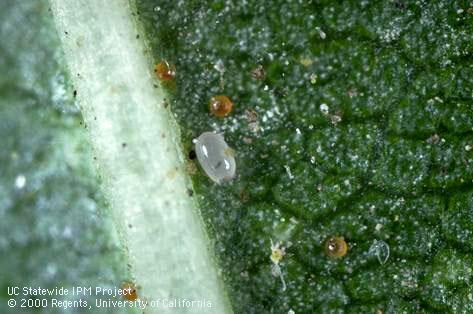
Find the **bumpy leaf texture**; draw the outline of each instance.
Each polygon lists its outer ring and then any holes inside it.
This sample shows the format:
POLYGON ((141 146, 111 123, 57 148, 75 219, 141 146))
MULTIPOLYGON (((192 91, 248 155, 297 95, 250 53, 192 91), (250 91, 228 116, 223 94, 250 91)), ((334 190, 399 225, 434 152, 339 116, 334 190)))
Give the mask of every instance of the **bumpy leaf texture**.
POLYGON ((221 132, 236 154, 238 176, 230 183, 217 185, 210 181, 194 160, 188 162, 200 207, 210 231, 236 313, 323 313, 332 312, 363 313, 472 312, 473 180, 473 68, 471 56, 473 41, 473 9, 470 1, 214 1, 138 1, 136 14, 144 24, 157 63, 163 58, 177 66, 175 86, 169 83, 170 105, 182 128, 182 145, 189 153, 193 148, 192 139, 207 131, 221 132), (234 111, 227 118, 217 118, 209 113, 208 104, 211 96, 225 94, 234 102, 234 111), (348 245, 348 253, 340 259, 329 258, 324 251, 325 240, 333 236, 343 237, 348 245), (286 249, 278 264, 286 285, 285 290, 271 258, 271 240, 286 249))

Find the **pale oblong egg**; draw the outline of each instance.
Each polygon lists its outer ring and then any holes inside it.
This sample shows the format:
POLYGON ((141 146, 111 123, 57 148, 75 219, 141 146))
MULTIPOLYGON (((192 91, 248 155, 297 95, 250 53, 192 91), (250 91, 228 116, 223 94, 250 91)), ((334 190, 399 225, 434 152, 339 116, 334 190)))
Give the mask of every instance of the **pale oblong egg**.
POLYGON ((211 132, 203 132, 198 138, 194 140, 195 146, 195 150, 198 161, 204 171, 211 180, 219 184, 232 180, 235 176, 236 168, 235 156, 234 152, 225 141, 222 135, 211 132))

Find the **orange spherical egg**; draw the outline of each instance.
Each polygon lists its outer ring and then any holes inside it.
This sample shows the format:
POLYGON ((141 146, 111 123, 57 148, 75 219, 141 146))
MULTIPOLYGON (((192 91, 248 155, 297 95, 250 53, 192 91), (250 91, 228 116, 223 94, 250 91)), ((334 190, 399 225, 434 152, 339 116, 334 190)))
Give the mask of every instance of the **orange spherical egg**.
POLYGON ((155 72, 159 80, 166 81, 168 81, 174 79, 176 72, 175 66, 171 64, 168 61, 164 60, 155 65, 155 72))
POLYGON ((213 97, 212 97, 209 104, 209 108, 211 113, 216 116, 222 118, 228 115, 232 110, 233 104, 231 100, 226 96, 222 95, 218 95, 213 97))
POLYGON ((126 300, 133 301, 137 299, 138 297, 136 289, 136 287, 133 283, 127 282, 126 282, 122 284, 123 296, 126 300))
POLYGON ((343 237, 332 237, 326 240, 324 250, 326 255, 333 258, 340 258, 346 255, 348 251, 348 246, 346 242, 343 237))

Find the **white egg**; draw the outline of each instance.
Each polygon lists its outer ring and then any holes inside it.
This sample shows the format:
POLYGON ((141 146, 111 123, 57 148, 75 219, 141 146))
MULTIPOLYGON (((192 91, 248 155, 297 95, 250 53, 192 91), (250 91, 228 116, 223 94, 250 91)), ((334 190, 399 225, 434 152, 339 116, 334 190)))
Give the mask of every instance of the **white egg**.
POLYGON ((195 149, 198 161, 209 178, 213 181, 219 184, 230 180, 234 178, 236 169, 236 164, 234 156, 234 152, 226 143, 222 135, 210 132, 203 132, 195 141, 195 149))

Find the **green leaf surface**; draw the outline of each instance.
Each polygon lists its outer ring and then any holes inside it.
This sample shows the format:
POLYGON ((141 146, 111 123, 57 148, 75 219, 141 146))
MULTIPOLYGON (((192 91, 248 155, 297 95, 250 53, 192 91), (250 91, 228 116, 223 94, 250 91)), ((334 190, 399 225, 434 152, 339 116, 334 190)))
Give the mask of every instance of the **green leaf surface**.
MULTIPOLYGON (((473 4, 469 1, 256 1, 166 1, 162 0, 72 1, 44 1, 6 1, 0 4, 0 194, 0 313, 17 312, 7 306, 7 286, 118 286, 125 280, 136 280, 142 297, 149 299, 166 296, 217 298, 213 312, 260 313, 471 313, 473 309, 473 61, 473 4), (220 132, 235 151, 237 177, 221 186, 212 182, 192 157, 193 140, 206 131, 220 132), (153 65, 164 59, 177 66, 176 80, 163 84, 165 96, 152 75, 153 65), (226 118, 216 118, 208 111, 210 97, 225 94, 234 102, 233 112, 226 118), (330 258, 326 252, 326 239, 343 236, 349 251, 341 258, 330 258), (274 264, 274 245, 282 247, 283 257, 274 264), (208 236, 200 229, 202 217, 208 236), (68 73, 59 38, 66 54, 68 73), (227 308, 227 293, 232 309, 227 308)), ((31 312, 86 312, 80 309, 48 309, 31 309, 31 312)))
POLYGON ((235 311, 241 313, 315 313, 339 312, 368 313, 469 312, 472 297, 470 260, 472 228, 473 114, 473 65, 471 59, 473 47, 473 14, 468 1, 246 1, 178 2, 137 0, 137 15, 145 26, 148 41, 157 63, 163 58, 177 66, 176 85, 168 89, 171 110, 175 113, 182 130, 182 145, 187 153, 193 149, 192 140, 205 131, 219 131, 237 154, 237 178, 224 186, 212 183, 194 160, 189 160, 189 168, 197 168, 192 177, 203 216, 211 233, 235 311), (208 109, 209 98, 218 94, 228 95, 234 103, 234 111, 224 119, 212 116, 208 109), (332 260, 324 252, 325 239, 343 235, 349 246, 347 256, 332 260), (279 263, 287 286, 284 290, 279 277, 272 274, 271 242, 281 241, 287 252, 279 263), (370 247, 379 239, 388 244, 390 254, 384 265, 370 247), (263 67, 266 76, 256 78, 252 72, 263 67))

